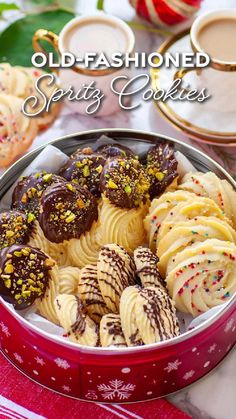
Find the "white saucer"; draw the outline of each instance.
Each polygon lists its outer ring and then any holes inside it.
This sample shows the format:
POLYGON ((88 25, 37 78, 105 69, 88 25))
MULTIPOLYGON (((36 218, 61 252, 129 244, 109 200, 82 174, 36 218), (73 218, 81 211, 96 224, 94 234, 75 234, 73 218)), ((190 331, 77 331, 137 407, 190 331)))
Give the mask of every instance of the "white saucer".
MULTIPOLYGON (((236 117, 235 112, 225 112, 221 110, 213 110, 211 104, 211 98, 201 103, 184 101, 184 102, 169 100, 166 102, 156 101, 157 106, 164 117, 178 129, 189 135, 191 137, 197 140, 217 145, 236 146, 236 117)), ((167 51, 174 54, 177 52, 192 52, 190 42, 189 29, 174 36, 163 44, 158 51, 158 52, 164 55, 167 51)), ((153 90, 162 89, 166 90, 171 86, 174 75, 177 70, 175 67, 167 68, 164 66, 159 69, 151 69, 152 84, 153 90)), ((197 75, 194 71, 185 76, 185 82, 193 88, 197 86, 197 75)))

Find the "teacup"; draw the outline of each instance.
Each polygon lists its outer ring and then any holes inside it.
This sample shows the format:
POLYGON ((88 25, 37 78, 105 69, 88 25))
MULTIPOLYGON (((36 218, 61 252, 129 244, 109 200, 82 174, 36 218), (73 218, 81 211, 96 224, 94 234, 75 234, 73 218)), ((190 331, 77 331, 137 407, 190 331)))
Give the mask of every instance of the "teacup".
MULTIPOLYGON (((76 17, 66 24, 58 36, 52 32, 44 29, 37 30, 33 37, 33 47, 36 52, 45 52, 40 44, 40 40, 45 40, 52 44, 60 56, 64 53, 70 52, 76 55, 77 50, 82 55, 87 52, 98 53, 105 52, 108 56, 116 52, 132 54, 134 49, 135 41, 134 33, 126 23, 117 17, 107 15, 103 13, 93 15, 76 17)), ((120 110, 119 104, 116 96, 112 91, 110 87, 111 81, 116 77, 125 75, 129 76, 129 68, 124 68, 115 69, 111 67, 97 68, 87 67, 77 64, 73 67, 69 68, 60 68, 59 73, 60 86, 66 91, 71 85, 76 93, 84 86, 88 86, 94 80, 96 88, 100 90, 104 95, 101 106, 94 116, 106 116, 120 110)), ((90 100, 68 101, 68 104, 75 113, 87 114, 88 105, 92 103, 93 99, 90 100)))
POLYGON ((236 48, 235 44, 236 34, 236 9, 223 10, 211 11, 199 16, 194 22, 191 28, 190 35, 191 45, 193 52, 205 52, 210 56, 211 60, 208 67, 201 69, 197 68, 181 69, 175 73, 174 79, 180 78, 181 79, 188 73, 195 70, 197 74, 196 81, 198 89, 205 87, 211 96, 208 102, 209 109, 220 110, 224 112, 232 112, 236 111, 236 48))

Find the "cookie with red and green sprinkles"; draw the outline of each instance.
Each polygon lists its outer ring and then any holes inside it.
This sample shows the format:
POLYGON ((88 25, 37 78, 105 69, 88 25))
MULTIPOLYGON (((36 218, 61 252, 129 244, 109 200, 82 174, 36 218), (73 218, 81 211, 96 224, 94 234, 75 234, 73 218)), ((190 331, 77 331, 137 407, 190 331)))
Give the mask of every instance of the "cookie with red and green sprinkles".
POLYGON ((121 208, 126 208, 131 209, 139 206, 144 202, 146 202, 149 197, 148 190, 149 192, 150 183, 147 175, 141 163, 137 159, 131 158, 127 159, 121 158, 108 159, 108 160, 103 170, 100 181, 100 187, 101 191, 109 200, 113 204, 121 208))
POLYGON ((71 182, 65 182, 64 180, 50 185, 43 193, 41 200, 39 215, 39 223, 43 231, 46 238, 51 242, 58 243, 75 238, 79 239, 81 235, 87 231, 89 231, 94 221, 96 221, 98 217, 98 208, 96 198, 85 188, 71 182))
POLYGON ((51 279, 50 272, 55 264, 55 262, 44 253, 38 249, 25 245, 13 245, 13 246, 3 249, 0 254, 0 295, 8 302, 14 305, 15 309, 24 309, 32 305, 37 298, 41 298, 43 297, 51 279))
POLYGON ((0 250, 7 247, 11 246, 15 244, 27 244, 32 236, 34 231, 35 226, 34 222, 35 218, 34 214, 30 213, 27 214, 19 211, 10 210, 12 211, 8 211, 0 213, 0 250))
POLYGON ((94 152, 90 147, 80 150, 79 150, 71 156, 67 162, 61 169, 59 175, 67 180, 77 184, 82 187, 87 188, 91 193, 99 198, 100 194, 99 186, 101 173, 106 162, 106 158, 102 154, 94 152))
POLYGON ((45 189, 51 184, 62 180, 62 178, 54 174, 43 171, 26 176, 22 177, 17 184, 13 192, 12 199, 12 209, 21 210, 19 211, 28 212, 34 214, 37 219, 39 211, 40 200, 45 189))
POLYGON ((146 163, 146 172, 149 177, 150 183, 150 198, 158 197, 174 180, 178 175, 177 169, 178 163, 175 157, 173 145, 167 142, 160 142, 149 150, 147 154, 146 163))

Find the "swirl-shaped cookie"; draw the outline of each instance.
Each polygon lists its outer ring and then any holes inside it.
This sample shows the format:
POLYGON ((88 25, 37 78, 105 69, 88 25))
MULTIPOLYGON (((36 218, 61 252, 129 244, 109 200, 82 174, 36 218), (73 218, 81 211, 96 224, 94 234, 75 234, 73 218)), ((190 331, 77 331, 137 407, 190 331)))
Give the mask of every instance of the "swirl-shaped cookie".
POLYGON ((55 174, 49 173, 43 171, 43 172, 34 173, 28 176, 24 176, 20 178, 15 187, 12 196, 12 201, 11 205, 12 209, 16 209, 25 212, 29 212, 33 214, 37 218, 38 218, 40 206, 40 202, 43 192, 53 183, 60 182, 64 180, 55 174))
POLYGON ((74 342, 82 345, 93 346, 98 346, 99 342, 98 327, 95 322, 86 315, 86 312, 79 298, 75 296, 66 294, 61 294, 56 298, 55 303, 55 307, 59 321, 60 325, 64 328, 67 334, 68 339, 74 342))
POLYGON ((46 238, 53 243, 62 243, 65 241, 75 238, 79 238, 84 232, 89 231, 94 221, 96 221, 98 217, 98 212, 96 199, 93 196, 88 190, 79 186, 78 185, 61 180, 52 184, 43 192, 40 203, 39 222, 46 238))
POLYGON ((66 163, 61 169, 59 173, 60 175, 69 181, 72 181, 80 186, 88 189, 91 193, 97 197, 100 197, 101 194, 99 186, 101 173, 106 162, 105 158, 102 154, 94 152, 91 148, 84 148, 84 149, 76 151, 69 159, 66 163))
POLYGON ((208 217, 200 216, 188 221, 177 223, 173 227, 160 241, 157 248, 157 254, 159 258, 158 268, 163 276, 165 276, 169 261, 174 259, 176 255, 186 247, 196 242, 203 241, 212 238, 225 241, 230 241, 236 244, 236 231, 225 221, 215 217, 208 217))
POLYGON ((157 266, 158 262, 158 258, 150 249, 139 246, 134 252, 134 261, 136 269, 136 274, 140 280, 143 287, 155 286, 160 287, 165 287, 159 271, 157 266))
POLYGON ((179 335, 180 332, 174 304, 165 290, 159 287, 147 287, 139 290, 136 300, 135 307, 135 316, 140 335, 144 344, 148 344, 166 340, 179 335))
POLYGON ((18 211, 7 211, 0 213, 0 250, 6 247, 9 247, 15 244, 27 244, 33 236, 36 228, 35 221, 34 222, 35 217, 31 214, 26 214, 22 212, 18 211))
POLYGON ((99 222, 101 227, 99 232, 101 241, 103 244, 112 243, 118 244, 123 247, 131 254, 137 247, 145 242, 146 233, 145 232, 143 221, 148 209, 148 205, 143 203, 139 208, 127 209, 121 209, 110 203, 107 198, 103 197, 103 201, 99 216, 99 222))
POLYGON ((97 272, 97 265, 86 265, 80 272, 79 276, 78 285, 78 294, 86 309, 90 317, 98 324, 102 316, 109 313, 109 309, 108 309, 104 300, 101 293, 98 281, 97 272))
POLYGON ((175 259, 169 265, 166 279, 167 287, 171 296, 175 302, 176 306, 180 311, 190 313, 195 316, 215 306, 225 302, 236 292, 236 248, 235 244, 215 239, 207 239, 206 241, 197 243, 187 247, 182 251, 176 255, 175 259))
POLYGON ((120 299, 120 315, 122 328, 125 338, 126 342, 128 346, 139 346, 144 344, 141 337, 136 319, 136 313, 135 309, 137 298, 141 287, 137 286, 130 286, 124 289, 120 299))
POLYGON ((193 219, 198 216, 203 216, 207 217, 212 216, 230 223, 230 220, 226 218, 224 214, 214 201, 212 199, 203 197, 197 197, 197 195, 194 199, 183 202, 181 202, 174 207, 167 215, 158 231, 157 240, 157 245, 176 224, 176 223, 193 219))
POLYGON ((195 198, 195 194, 179 190, 174 192, 167 192, 163 194, 160 198, 156 198, 152 200, 148 213, 144 220, 144 226, 148 236, 149 244, 150 249, 154 252, 156 252, 156 247, 157 235, 162 223, 168 214, 178 203, 189 200, 195 198))
POLYGON ((49 283, 45 293, 42 297, 36 300, 35 303, 37 310, 40 315, 44 317, 48 320, 56 324, 58 324, 59 323, 56 310, 55 309, 54 301, 57 296, 59 292, 59 273, 57 265, 54 265, 49 283))
POLYGON ((89 264, 95 264, 97 261, 99 252, 102 246, 100 234, 101 230, 99 222, 94 221, 90 230, 81 235, 79 239, 72 239, 68 242, 68 246, 67 251, 70 256, 73 265, 81 268, 89 264))
POLYGON ((146 202, 149 197, 148 193, 150 185, 148 177, 141 163, 136 158, 125 158, 116 157, 107 160, 100 177, 100 189, 104 195, 108 198, 111 203, 120 208, 124 208, 129 209, 136 208, 146 202))
POLYGON ((60 268, 59 271, 59 275, 58 286, 59 294, 73 294, 73 295, 77 294, 77 290, 79 279, 80 271, 77 267, 69 266, 65 266, 67 267, 60 268))
POLYGON ((15 308, 19 310, 26 308, 33 304, 36 300, 38 301, 46 295, 51 283, 54 279, 56 267, 55 266, 55 262, 40 250, 27 245, 18 245, 14 245, 3 249, 0 254, 0 295, 8 302, 14 305, 15 308))
POLYGON ((147 154, 147 158, 146 173, 148 174, 150 181, 150 186, 149 193, 151 199, 160 195, 169 186, 175 181, 176 186, 178 174, 177 169, 178 163, 175 157, 173 145, 165 141, 166 142, 161 142, 152 147, 147 154))
POLYGON ((6 167, 16 159, 19 155, 24 153, 28 148, 37 134, 38 130, 37 121, 33 118, 28 118, 21 112, 22 104, 22 99, 13 96, 0 93, 0 139, 1 137, 0 146, 0 167, 6 167))
POLYGON ((214 200, 218 206, 222 209, 227 217, 233 221, 235 228, 236 226, 236 193, 233 188, 226 180, 222 180, 219 178, 212 172, 203 173, 199 172, 190 172, 185 175, 182 180, 181 184, 179 188, 195 193, 200 196, 205 196, 210 198, 214 200))
POLYGON ((101 346, 104 347, 127 347, 126 341, 122 330, 121 323, 120 315, 118 314, 110 313, 103 316, 100 323, 100 338, 101 346))
POLYGON ((134 264, 132 259, 124 248, 115 244, 109 244, 104 246, 103 246, 99 254, 99 257, 97 265, 97 273, 98 281, 103 298, 107 306, 112 312, 117 313, 119 312, 120 297, 124 289, 129 286, 134 284, 135 282, 134 278, 135 270, 134 264))

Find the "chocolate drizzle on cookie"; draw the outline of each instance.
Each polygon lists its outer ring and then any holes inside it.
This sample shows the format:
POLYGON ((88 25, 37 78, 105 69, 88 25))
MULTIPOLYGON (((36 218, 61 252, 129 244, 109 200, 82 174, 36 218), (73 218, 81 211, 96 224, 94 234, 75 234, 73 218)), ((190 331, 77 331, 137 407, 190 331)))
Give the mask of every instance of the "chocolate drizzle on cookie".
POLYGON ((18 245, 14 245, 10 247, 3 249, 0 254, 0 295, 8 302, 14 305, 16 309, 23 309, 33 304, 36 298, 42 298, 44 295, 49 283, 50 277, 50 271, 54 265, 54 261, 41 251, 30 246, 18 245))
POLYGON ((151 200, 152 199, 159 196, 173 181, 178 175, 177 169, 178 163, 175 157, 174 152, 174 147, 170 143, 166 142, 161 142, 156 145, 150 149, 147 155, 147 159, 146 172, 149 177, 150 182, 151 186, 149 192, 151 200))
POLYGON ((33 234, 34 228, 34 222, 35 216, 31 213, 26 214, 22 212, 18 211, 9 211, 0 213, 0 250, 7 247, 11 246, 15 244, 26 244, 29 242, 30 238, 33 234))
POLYGON ((103 299, 99 286, 97 276, 97 265, 87 265, 81 269, 79 278, 78 289, 78 293, 84 305, 87 310, 90 317, 96 322, 100 322, 102 316, 108 312, 105 301, 103 299))
POLYGON ((148 248, 140 246, 134 252, 134 260, 136 268, 136 276, 140 279, 142 286, 146 287, 153 286, 160 286, 166 289, 165 284, 161 276, 157 266, 159 260, 157 256, 148 248))
POLYGON ((148 177, 143 167, 139 161, 133 158, 127 159, 121 158, 108 159, 101 175, 100 184, 101 190, 111 203, 121 208, 134 208, 139 206, 149 198, 148 192, 150 185, 148 177))
POLYGON ((99 253, 98 270, 98 281, 101 291, 103 297, 108 307, 114 312, 119 312, 119 305, 120 297, 124 289, 129 286, 135 284, 135 271, 134 264, 132 259, 123 247, 116 245, 104 245, 99 253))
POLYGON ((90 148, 85 149, 79 150, 71 156, 67 162, 61 169, 59 173, 62 177, 79 185, 79 186, 87 188, 91 193, 99 198, 100 194, 99 186, 101 173, 106 162, 106 158, 102 154, 96 153, 90 148))
MULTIPOLYGON (((150 326, 153 330, 154 334, 158 333, 160 341, 168 339, 175 336, 179 336, 179 328, 175 310, 174 306, 167 292, 159 288, 149 287, 140 290, 140 294, 142 298, 145 302, 143 305, 143 310, 150 322, 150 326)), ((139 329, 142 335, 146 332, 139 329)))
POLYGON ((43 193, 47 187, 53 183, 59 182, 63 179, 54 174, 43 171, 43 172, 34 173, 29 176, 22 177, 17 184, 13 192, 12 201, 12 209, 16 209, 24 212, 31 213, 37 218, 39 213, 40 201, 43 193))
POLYGON ((42 195, 39 216, 39 222, 46 238, 52 242, 61 243, 65 240, 69 240, 73 238, 79 238, 82 234, 90 229, 92 224, 98 217, 98 212, 96 199, 93 196, 88 190, 70 182, 60 181, 49 186, 42 195))

